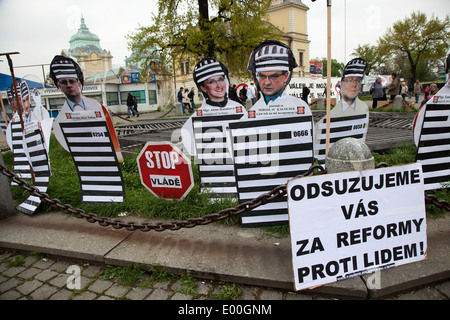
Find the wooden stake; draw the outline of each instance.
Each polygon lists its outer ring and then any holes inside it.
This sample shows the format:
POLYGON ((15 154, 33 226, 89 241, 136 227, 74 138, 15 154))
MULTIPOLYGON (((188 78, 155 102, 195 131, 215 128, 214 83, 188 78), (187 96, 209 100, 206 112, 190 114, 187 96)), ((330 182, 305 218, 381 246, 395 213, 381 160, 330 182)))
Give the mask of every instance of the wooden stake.
POLYGON ((331 0, 327 0, 327 84, 326 115, 326 155, 328 155, 330 140, 330 123, 331 101, 331 71, 332 67, 331 58, 331 0))
POLYGON ((18 93, 15 78, 12 61, 10 57, 10 55, 17 54, 19 54, 19 52, 12 52, 8 53, 0 53, 0 56, 5 55, 7 57, 8 63, 10 70, 13 84, 13 88, 15 95, 15 99, 17 111, 19 112, 19 116, 22 129, 22 132, 24 132, 24 123, 22 115, 22 106, 21 102, 18 97, 18 93))

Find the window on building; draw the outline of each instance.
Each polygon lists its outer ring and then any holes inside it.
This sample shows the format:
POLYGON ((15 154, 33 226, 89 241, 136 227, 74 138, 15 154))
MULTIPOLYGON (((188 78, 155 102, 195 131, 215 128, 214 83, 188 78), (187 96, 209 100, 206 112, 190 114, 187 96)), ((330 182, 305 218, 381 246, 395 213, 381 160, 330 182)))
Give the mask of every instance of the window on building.
POLYGON ((181 61, 180 64, 180 70, 182 75, 189 74, 190 74, 190 72, 189 61, 181 61))
POLYGON ((107 106, 115 105, 119 105, 119 97, 118 92, 107 92, 106 94, 107 102, 107 106))
POLYGON ((146 103, 145 92, 145 90, 141 90, 137 91, 132 91, 122 92, 120 93, 121 103, 122 105, 126 105, 127 101, 128 93, 131 93, 131 95, 137 98, 137 103, 146 103))
POLYGON ((299 51, 299 63, 298 61, 299 67, 304 67, 304 51, 299 51))
POLYGON ((102 95, 100 94, 94 94, 90 95, 86 95, 86 97, 93 99, 103 104, 102 97, 102 95))
POLYGON ((149 104, 150 105, 157 104, 157 94, 156 90, 148 90, 149 104))
POLYGON ((66 98, 62 97, 59 97, 55 98, 48 98, 49 104, 50 109, 61 109, 64 104, 66 100, 66 98))

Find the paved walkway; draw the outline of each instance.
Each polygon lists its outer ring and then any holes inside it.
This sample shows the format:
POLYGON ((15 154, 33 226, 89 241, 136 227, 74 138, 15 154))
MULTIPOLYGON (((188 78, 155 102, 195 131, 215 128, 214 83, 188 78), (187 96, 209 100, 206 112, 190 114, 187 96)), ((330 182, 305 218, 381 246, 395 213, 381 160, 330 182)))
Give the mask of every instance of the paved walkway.
POLYGON ((58 212, 31 216, 17 215, 0 220, 0 299, 64 300, 71 299, 193 300, 228 299, 256 300, 373 299, 450 299, 449 249, 450 243, 450 217, 428 220, 428 260, 380 271, 379 286, 374 289, 367 285, 367 275, 337 282, 297 293, 293 292, 289 237, 279 237, 258 228, 245 229, 214 224, 176 231, 150 232, 119 230, 99 226, 58 212), (126 286, 120 279, 121 270, 130 269, 136 264, 140 266, 136 282, 126 286), (78 287, 75 275, 81 275, 78 287))
MULTIPOLYGON (((300 293, 264 287, 198 279, 187 276, 165 276, 163 280, 158 280, 153 277, 151 272, 143 272, 137 279, 134 285, 123 284, 116 279, 108 279, 108 267, 77 261, 63 260, 36 253, 27 254, 8 251, 0 252, 0 300, 155 300, 223 300, 234 299, 250 301, 261 300, 313 300, 336 299, 331 296, 300 293), (80 275, 80 287, 76 289, 76 282, 73 277, 78 270, 80 275)), ((442 283, 430 285, 407 293, 397 295, 389 298, 391 300, 448 300, 450 296, 450 280, 442 283)))

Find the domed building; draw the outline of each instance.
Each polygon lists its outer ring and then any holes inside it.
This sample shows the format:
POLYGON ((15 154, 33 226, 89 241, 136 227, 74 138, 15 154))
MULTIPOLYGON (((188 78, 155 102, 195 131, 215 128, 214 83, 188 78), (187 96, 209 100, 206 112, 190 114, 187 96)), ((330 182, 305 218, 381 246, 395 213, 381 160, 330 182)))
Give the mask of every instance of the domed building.
POLYGON ((85 77, 93 74, 105 72, 112 69, 112 56, 110 51, 107 51, 101 48, 100 43, 100 38, 96 35, 89 31, 89 29, 86 25, 83 17, 81 17, 80 29, 69 39, 70 49, 62 51, 62 55, 74 58, 78 63, 82 69, 85 77))

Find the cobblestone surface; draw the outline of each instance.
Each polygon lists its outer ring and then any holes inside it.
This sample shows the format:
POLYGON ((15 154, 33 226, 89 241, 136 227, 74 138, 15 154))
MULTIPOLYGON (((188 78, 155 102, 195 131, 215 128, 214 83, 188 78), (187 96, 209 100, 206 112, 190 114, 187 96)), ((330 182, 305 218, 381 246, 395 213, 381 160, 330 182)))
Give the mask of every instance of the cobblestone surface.
MULTIPOLYGON (((141 271, 138 277, 133 280, 133 285, 124 284, 116 277, 111 276, 115 271, 118 275, 120 269, 77 262, 65 261, 36 254, 24 254, 7 251, 0 251, 0 300, 225 300, 229 299, 246 300, 319 300, 334 298, 260 287, 198 279, 188 276, 167 275, 162 279, 157 279, 148 271, 141 271), (78 278, 74 270, 80 272, 78 278)), ((447 281, 389 298, 395 300, 450 300, 450 281, 447 281)))

